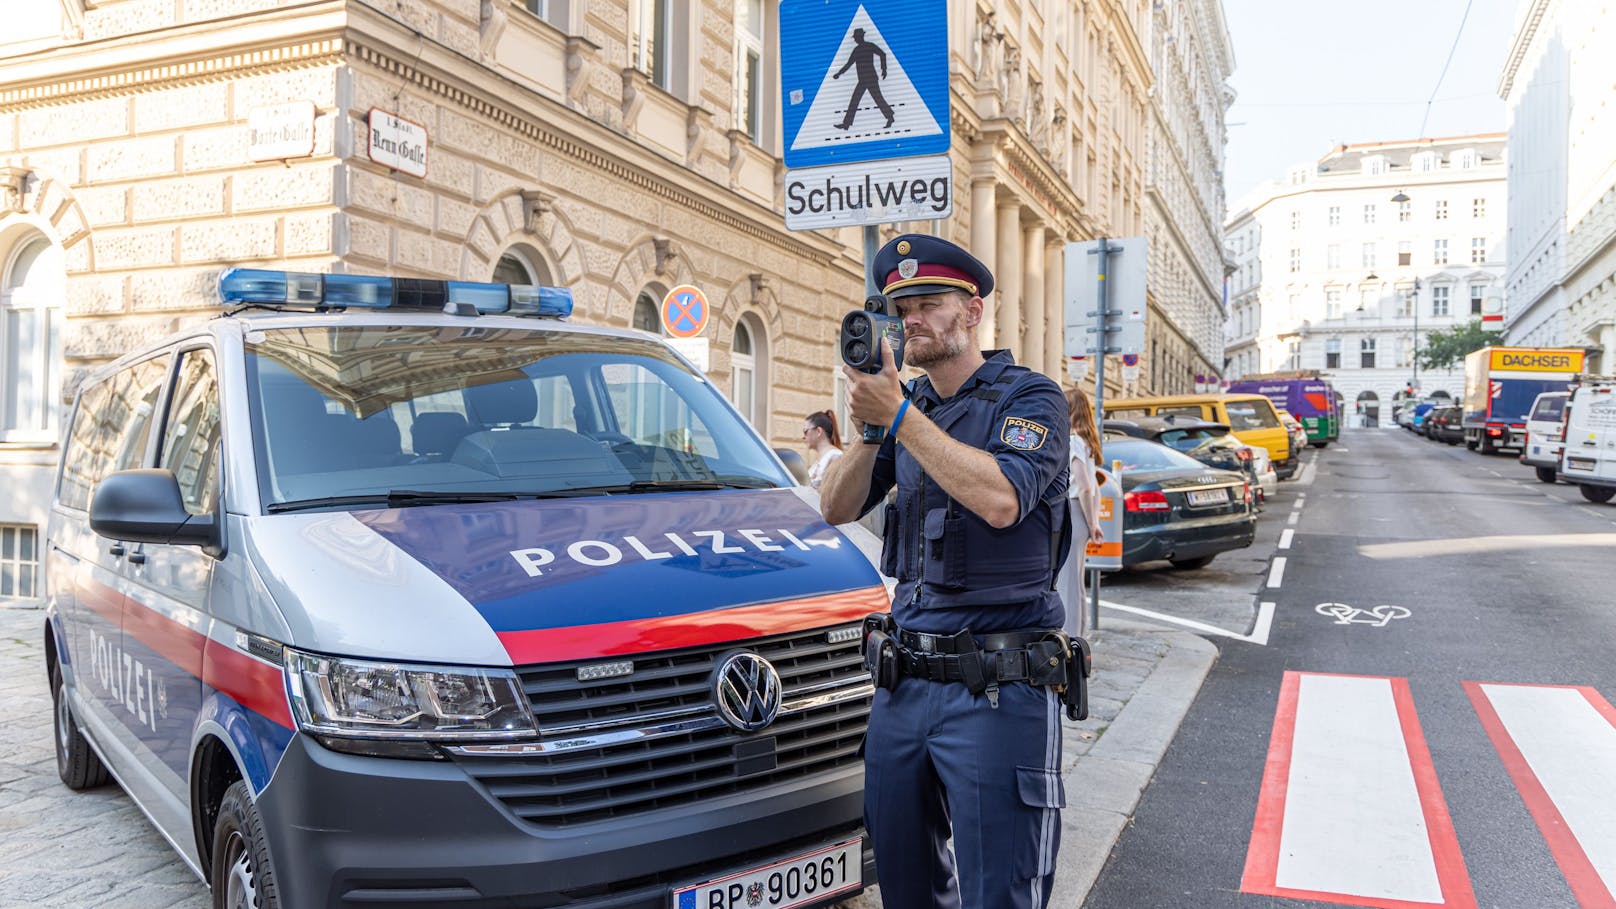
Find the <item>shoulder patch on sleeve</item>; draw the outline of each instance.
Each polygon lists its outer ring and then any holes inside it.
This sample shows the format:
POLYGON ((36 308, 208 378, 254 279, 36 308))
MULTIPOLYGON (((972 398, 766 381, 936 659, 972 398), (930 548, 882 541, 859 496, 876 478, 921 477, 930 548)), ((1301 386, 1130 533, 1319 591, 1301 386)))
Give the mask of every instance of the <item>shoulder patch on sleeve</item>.
POLYGON ((1049 435, 1049 429, 1031 420, 1017 417, 1007 417, 1001 428, 1001 441, 1013 448, 1026 451, 1039 450, 1049 435))

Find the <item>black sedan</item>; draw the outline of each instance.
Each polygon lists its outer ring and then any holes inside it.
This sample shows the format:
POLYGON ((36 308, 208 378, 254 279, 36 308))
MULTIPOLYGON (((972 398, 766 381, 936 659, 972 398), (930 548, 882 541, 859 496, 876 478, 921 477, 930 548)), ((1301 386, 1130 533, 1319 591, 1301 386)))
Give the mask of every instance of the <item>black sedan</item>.
POLYGON ((1423 425, 1427 436, 1432 439, 1454 445, 1464 441, 1462 418, 1463 407, 1455 405, 1435 407, 1427 415, 1423 425))
POLYGON ((1125 504, 1123 559, 1125 567, 1156 560, 1168 560, 1175 568, 1194 569, 1206 566, 1221 552, 1247 547, 1253 542, 1256 518, 1252 507, 1250 486, 1240 474, 1211 468, 1164 445, 1140 439, 1110 438, 1104 442, 1104 460, 1122 462, 1122 483, 1125 504))

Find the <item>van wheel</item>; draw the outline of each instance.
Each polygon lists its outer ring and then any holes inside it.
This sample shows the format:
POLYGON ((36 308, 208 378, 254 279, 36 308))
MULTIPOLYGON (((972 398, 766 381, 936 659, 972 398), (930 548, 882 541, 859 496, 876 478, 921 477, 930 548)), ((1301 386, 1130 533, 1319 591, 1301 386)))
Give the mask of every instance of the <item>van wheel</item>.
POLYGON ((1319 441, 1315 442, 1310 442, 1311 447, 1318 449, 1323 449, 1327 447, 1329 443, 1328 441, 1319 441))
POLYGON ((1548 467, 1536 467, 1535 472, 1537 479, 1541 482, 1547 484, 1554 484, 1556 481, 1556 469, 1548 467))
POLYGON ((1587 501, 1598 504, 1606 503, 1616 496, 1616 488, 1593 486, 1580 483, 1579 488, 1582 495, 1587 501))
POLYGON ((1175 569, 1184 570, 1194 570, 1203 568, 1210 564, 1215 558, 1215 554, 1193 558, 1171 560, 1170 563, 1175 569))
POLYGON ((54 665, 51 674, 54 712, 54 734, 56 759, 59 777, 66 786, 74 791, 104 786, 109 780, 109 773, 84 736, 72 714, 65 690, 65 682, 59 665, 54 665))
POLYGON ((211 861, 212 901, 213 909, 277 909, 280 905, 273 871, 262 822, 244 781, 238 780, 225 790, 215 823, 211 861))

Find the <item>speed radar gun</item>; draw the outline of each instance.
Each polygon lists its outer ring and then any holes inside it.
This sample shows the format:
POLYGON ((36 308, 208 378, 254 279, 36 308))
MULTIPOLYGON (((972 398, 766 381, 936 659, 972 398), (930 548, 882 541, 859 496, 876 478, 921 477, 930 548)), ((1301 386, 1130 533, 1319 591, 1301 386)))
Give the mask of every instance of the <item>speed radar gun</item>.
MULTIPOLYGON (((849 367, 871 374, 879 373, 883 368, 881 337, 885 337, 891 348, 897 369, 902 369, 904 344, 902 321, 895 314, 891 299, 883 294, 872 294, 865 299, 863 309, 850 312, 842 319, 839 343, 842 358, 849 367)), ((879 444, 884 437, 885 427, 866 425, 863 431, 863 442, 867 444, 879 444)))

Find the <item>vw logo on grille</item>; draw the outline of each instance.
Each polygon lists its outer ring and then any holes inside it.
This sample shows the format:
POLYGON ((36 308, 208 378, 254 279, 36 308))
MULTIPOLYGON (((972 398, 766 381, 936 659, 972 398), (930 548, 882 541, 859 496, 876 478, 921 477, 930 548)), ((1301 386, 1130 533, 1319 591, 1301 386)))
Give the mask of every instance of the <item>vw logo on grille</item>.
POLYGON ((782 695, 781 683, 777 671, 766 659, 752 652, 739 651, 722 658, 714 678, 714 702, 722 719, 736 730, 751 732, 764 728, 775 720, 781 707, 782 695))

